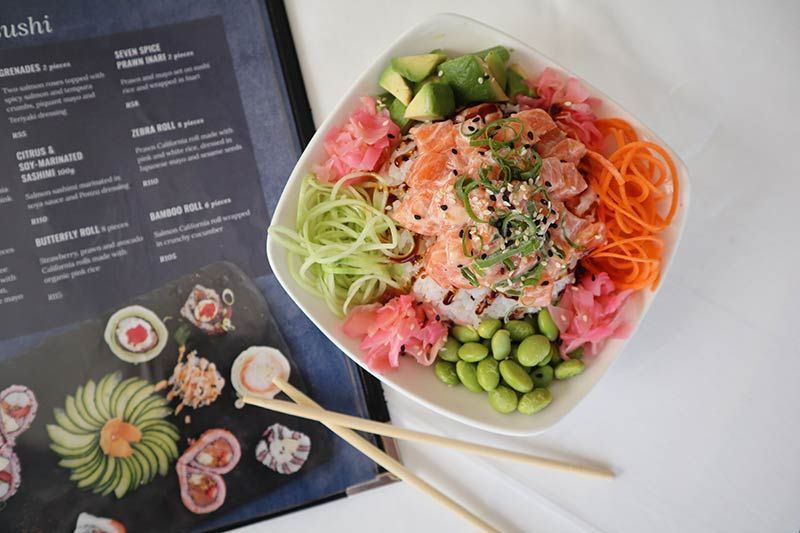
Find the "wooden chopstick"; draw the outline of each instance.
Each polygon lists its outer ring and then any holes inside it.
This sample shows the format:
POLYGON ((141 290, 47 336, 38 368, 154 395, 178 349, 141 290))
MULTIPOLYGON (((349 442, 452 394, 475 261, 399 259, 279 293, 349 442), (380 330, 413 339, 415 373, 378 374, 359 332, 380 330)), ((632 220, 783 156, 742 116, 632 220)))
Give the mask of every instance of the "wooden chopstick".
MULTIPOLYGON (((332 423, 323 422, 329 429, 385 469, 456 514, 481 531, 496 532, 497 530, 406 468, 406 467, 379 449, 354 431, 332 423)), ((277 378, 273 381, 282 391, 299 405, 318 410, 322 410, 321 406, 283 379, 277 378)), ((260 406, 253 398, 243 398, 244 402, 253 405, 260 406)))
POLYGON ((418 431, 326 410, 320 407, 311 407, 281 400, 249 398, 245 397, 243 402, 271 410, 320 422, 386 436, 436 445, 453 449, 461 452, 481 455, 494 458, 512 460, 535 466, 603 478, 613 478, 614 474, 611 470, 599 467, 579 465, 522 453, 464 441, 418 431))

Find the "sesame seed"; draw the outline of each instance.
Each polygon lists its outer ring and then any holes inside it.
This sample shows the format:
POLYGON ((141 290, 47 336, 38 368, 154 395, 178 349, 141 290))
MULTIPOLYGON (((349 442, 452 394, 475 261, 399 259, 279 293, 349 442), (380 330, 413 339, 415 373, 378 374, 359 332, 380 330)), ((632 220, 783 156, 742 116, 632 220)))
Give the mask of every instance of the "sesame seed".
POLYGON ((528 131, 527 134, 528 139, 532 140, 534 137, 534 135, 532 131, 528 131))
POLYGON ((440 209, 444 211, 446 211, 448 208, 448 206, 444 204, 442 204, 441 206, 440 204, 440 209))
POLYGON ((473 116, 472 122, 479 122, 481 118, 479 117, 481 116, 475 116, 474 118, 473 116))
POLYGON ((496 196, 494 194, 490 194, 489 198, 490 198, 491 201, 496 201, 496 196))
POLYGON ((454 175, 457 176, 458 176, 458 171, 454 169, 453 172, 454 175))
POLYGON ((564 106, 569 107, 573 104, 572 103, 571 101, 567 101, 563 103, 564 106))
POLYGON ((410 158, 410 156, 406 154, 407 155, 403 155, 401 159, 403 160, 401 161, 405 161, 404 162, 409 160, 410 158))
POLYGON ((459 237, 462 238, 464 237, 464 231, 462 228, 459 233, 459 237))
POLYGON ((442 70, 439 70, 437 74, 438 74, 439 77, 442 77, 444 74, 442 70))
POLYGON ((451 148, 451 152, 453 155, 457 155, 458 153, 458 152, 454 147, 452 150, 451 148))
POLYGON ((415 220, 420 220, 422 217, 419 215, 415 214, 414 217, 415 220))
POLYGON ((476 128, 475 127, 470 125, 470 126, 467 127, 467 130, 470 132, 474 132, 476 128))
POLYGON ((392 134, 390 133, 387 135, 389 139, 393 139, 396 137, 392 134))
POLYGON ((484 83, 484 79, 485 78, 482 77, 478 78, 477 82, 478 84, 482 84, 484 83))
POLYGON ((441 319, 440 315, 438 313, 435 317, 436 322, 437 321, 440 321, 441 319))
POLYGON ((546 281, 543 281, 541 285, 544 286, 545 286, 549 285, 549 281, 545 280, 546 281))
POLYGON ((553 184, 549 181, 545 181, 545 185, 548 187, 551 187, 552 185, 553 184))

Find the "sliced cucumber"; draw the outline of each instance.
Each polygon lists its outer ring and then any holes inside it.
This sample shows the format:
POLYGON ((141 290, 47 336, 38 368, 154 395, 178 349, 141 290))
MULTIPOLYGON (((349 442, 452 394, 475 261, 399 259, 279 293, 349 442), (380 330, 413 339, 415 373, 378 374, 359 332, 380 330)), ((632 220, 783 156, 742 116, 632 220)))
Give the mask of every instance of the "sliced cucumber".
POLYGON ((83 407, 89 417, 93 422, 102 426, 105 422, 106 419, 100 414, 96 406, 95 398, 96 388, 95 382, 91 380, 85 385, 81 402, 83 407))
POLYGON ((54 408, 54 417, 57 424, 71 433, 79 434, 94 433, 96 430, 85 429, 80 427, 72 421, 63 409, 59 408, 54 408))
POLYGON ((146 482, 148 483, 153 480, 158 472, 159 466, 159 461, 157 455, 149 445, 138 443, 133 443, 132 447, 142 458, 149 466, 149 473, 146 482))
POLYGON ((135 491, 141 486, 144 472, 138 461, 132 455, 126 458, 126 459, 131 469, 133 475, 133 479, 129 491, 135 491))
POLYGON ((116 468, 116 458, 112 456, 106 456, 106 460, 104 466, 104 470, 103 474, 94 487, 94 492, 100 494, 111 485, 113 490, 114 476, 116 468))
POLYGON ((103 454, 99 447, 95 447, 89 454, 83 456, 69 457, 61 459, 58 464, 63 467, 74 470, 96 461, 103 454))
POLYGON ((118 480, 113 492, 118 499, 123 498, 128 492, 131 486, 133 479, 131 470, 126 461, 122 460, 120 463, 121 468, 118 480))
POLYGON ((152 396, 139 404, 140 405, 135 406, 128 421, 130 423, 139 426, 141 415, 152 408, 168 406, 168 402, 165 397, 157 396, 152 396))
POLYGON ((143 413, 138 417, 137 422, 142 423, 146 422, 150 420, 162 420, 172 414, 172 409, 168 407, 164 407, 158 406, 159 407, 154 407, 143 413))
MULTIPOLYGON (((105 468, 96 467, 87 475, 78 479, 72 477, 70 478, 77 482, 77 486, 82 489, 89 488, 95 485, 104 473, 105 468)), ((104 464, 106 460, 105 455, 102 460, 104 464)))
POLYGON ((96 392, 96 404, 100 412, 105 420, 112 418, 111 413, 111 407, 110 402, 111 396, 121 380, 121 372, 115 372, 105 376, 98 385, 96 392))
POLYGON ((129 402, 134 395, 143 388, 152 388, 152 385, 143 380, 137 380, 126 386, 122 392, 113 400, 111 405, 113 417, 122 419, 129 402))
POLYGON ((78 411, 77 407, 77 403, 72 396, 67 396, 65 402, 65 413, 74 424, 84 431, 95 431, 99 428, 93 423, 84 419, 78 411))
POLYGON ((143 434, 152 430, 155 430, 166 434, 174 440, 176 441, 180 439, 180 434, 178 429, 174 424, 162 419, 154 419, 152 420, 148 420, 138 425, 137 426, 143 434))
POLYGON ((115 412, 115 407, 118 399, 121 394, 129 387, 140 381, 139 377, 131 377, 124 380, 115 387, 109 400, 109 411, 112 418, 117 416, 115 412))
POLYGON ((170 462, 168 454, 166 450, 157 444, 152 442, 142 440, 141 445, 148 447, 157 458, 158 473, 162 476, 166 476, 169 471, 170 462))
POLYGON ((90 416, 84 404, 84 386, 79 386, 76 392, 75 397, 75 407, 79 415, 85 422, 93 427, 99 427, 103 425, 101 423, 90 416))
POLYGON ((155 472, 154 468, 143 453, 134 448, 134 454, 130 457, 137 462, 141 473, 139 485, 143 485, 147 483, 155 476, 155 472))
POLYGON ((155 387, 150 384, 145 384, 147 385, 137 390, 134 395, 130 397, 125 407, 120 410, 123 420, 129 421, 135 408, 139 405, 153 393, 155 387))
POLYGON ((89 462, 79 467, 73 469, 69 479, 73 480, 78 480, 86 478, 98 468, 102 466, 104 455, 100 454, 101 455, 96 456, 89 462))
POLYGON ((163 433, 155 431, 151 431, 144 435, 142 439, 145 442, 151 442, 161 447, 167 454, 169 459, 173 460, 178 458, 179 452, 175 440, 163 433))
POLYGON ((91 454, 98 445, 99 444, 96 437, 90 444, 80 449, 76 449, 68 448, 58 444, 51 444, 50 447, 54 452, 64 458, 68 458, 83 457, 91 454))
POLYGON ((113 492, 116 486, 121 475, 121 468, 120 463, 118 459, 114 457, 109 457, 111 463, 113 463, 110 475, 110 480, 105 484, 100 492, 101 496, 105 496, 113 492))
POLYGON ((62 446, 67 449, 76 451, 86 448, 96 441, 96 435, 90 434, 78 434, 72 433, 57 425, 49 424, 46 427, 47 432, 53 442, 57 445, 62 446))

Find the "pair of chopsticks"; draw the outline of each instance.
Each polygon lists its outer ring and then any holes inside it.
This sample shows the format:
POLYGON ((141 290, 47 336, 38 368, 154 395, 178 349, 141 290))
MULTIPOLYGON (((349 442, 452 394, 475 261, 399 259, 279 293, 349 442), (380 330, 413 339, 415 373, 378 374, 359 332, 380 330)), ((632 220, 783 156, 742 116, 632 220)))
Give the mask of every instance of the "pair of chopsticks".
POLYGON ((320 422, 375 462, 394 475, 424 493, 480 530, 487 531, 497 531, 493 527, 422 479, 358 434, 353 430, 358 430, 385 436, 437 445, 468 453, 472 453, 489 457, 512 460, 535 466, 604 478, 614 478, 613 471, 604 468, 579 465, 458 440, 422 432, 326 410, 303 393, 281 378, 276 378, 273 383, 296 403, 279 400, 270 400, 247 397, 242 398, 244 403, 287 414, 320 422))

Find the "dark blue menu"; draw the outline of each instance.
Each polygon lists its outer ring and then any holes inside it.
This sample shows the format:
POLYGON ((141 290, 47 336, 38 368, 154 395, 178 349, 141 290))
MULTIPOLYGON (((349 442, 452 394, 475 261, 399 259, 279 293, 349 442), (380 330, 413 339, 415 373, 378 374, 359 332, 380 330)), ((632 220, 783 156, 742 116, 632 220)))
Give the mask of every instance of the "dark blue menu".
POLYGON ((218 259, 234 261, 254 278, 267 272, 262 250, 266 212, 256 163, 221 17, 210 17, 179 24, 64 43, 0 51, 0 170, 0 227, 14 230, 0 232, 0 338, 15 336, 86 318, 105 308, 218 259))

